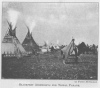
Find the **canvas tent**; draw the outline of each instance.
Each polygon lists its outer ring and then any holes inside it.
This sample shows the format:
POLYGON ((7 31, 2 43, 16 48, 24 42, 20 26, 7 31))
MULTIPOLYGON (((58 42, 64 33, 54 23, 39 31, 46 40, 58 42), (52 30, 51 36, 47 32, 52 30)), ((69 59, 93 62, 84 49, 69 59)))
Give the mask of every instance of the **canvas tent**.
POLYGON ((22 44, 24 48, 28 54, 32 54, 38 51, 39 50, 39 46, 37 44, 34 40, 32 36, 32 32, 31 34, 28 27, 26 28, 28 28, 28 32, 22 44))
POLYGON ((18 56, 16 57, 21 56, 22 56, 26 54, 26 52, 22 45, 21 44, 16 36, 16 27, 13 31, 12 29, 12 25, 10 24, 9 23, 9 28, 6 34, 3 39, 2 44, 2 50, 1 50, 3 55, 4 53, 6 57, 7 56, 18 56))
POLYGON ((74 40, 73 38, 69 45, 66 46, 62 49, 61 50, 63 58, 64 60, 65 58, 65 60, 69 58, 72 53, 76 54, 75 53, 75 51, 74 51, 76 47, 74 41, 74 40))
POLYGON ((42 53, 50 52, 50 49, 48 48, 50 48, 47 42, 44 42, 44 45, 40 48, 42 53))

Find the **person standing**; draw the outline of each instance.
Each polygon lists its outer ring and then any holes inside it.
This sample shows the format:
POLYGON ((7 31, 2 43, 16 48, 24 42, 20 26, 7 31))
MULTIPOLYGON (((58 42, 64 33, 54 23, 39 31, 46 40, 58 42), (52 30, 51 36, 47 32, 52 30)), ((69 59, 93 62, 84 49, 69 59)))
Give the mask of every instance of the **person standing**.
POLYGON ((77 64, 78 60, 78 55, 76 46, 74 50, 75 54, 75 61, 77 64))

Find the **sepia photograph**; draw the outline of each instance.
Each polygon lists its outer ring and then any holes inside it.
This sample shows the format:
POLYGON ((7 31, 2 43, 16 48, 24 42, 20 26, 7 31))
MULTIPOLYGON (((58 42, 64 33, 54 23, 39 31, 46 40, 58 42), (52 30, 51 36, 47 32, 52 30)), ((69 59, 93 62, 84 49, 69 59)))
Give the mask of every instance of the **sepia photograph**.
POLYGON ((99 3, 97 2, 2 2, 2 10, 1 31, 1 79, 5 80, 6 79, 24 79, 24 80, 28 79, 37 80, 35 79, 42 80, 94 80, 98 80, 98 58, 99 36, 99 3))

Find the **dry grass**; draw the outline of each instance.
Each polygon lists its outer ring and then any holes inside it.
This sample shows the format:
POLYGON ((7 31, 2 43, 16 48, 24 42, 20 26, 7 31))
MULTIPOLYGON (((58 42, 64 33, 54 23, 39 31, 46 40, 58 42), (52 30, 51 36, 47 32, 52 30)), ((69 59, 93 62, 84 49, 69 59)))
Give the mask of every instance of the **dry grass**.
POLYGON ((77 65, 76 63, 71 63, 63 64, 63 62, 61 58, 60 53, 58 50, 57 52, 53 53, 42 54, 41 56, 41 54, 37 56, 26 57, 18 59, 12 58, 14 59, 2 59, 2 78, 17 79, 59 79, 74 80, 78 79, 79 80, 92 80, 90 79, 94 80, 97 79, 97 62, 98 64, 97 60, 97 58, 98 60, 97 55, 91 55, 93 54, 87 55, 81 55, 78 60, 78 61, 77 65))

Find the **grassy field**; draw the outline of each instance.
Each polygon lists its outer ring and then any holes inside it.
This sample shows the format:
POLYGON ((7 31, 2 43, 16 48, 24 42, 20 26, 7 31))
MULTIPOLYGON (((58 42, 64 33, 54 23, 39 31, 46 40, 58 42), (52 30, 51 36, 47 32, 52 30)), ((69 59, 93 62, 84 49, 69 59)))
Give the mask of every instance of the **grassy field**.
POLYGON ((60 52, 58 51, 54 53, 39 54, 41 55, 28 57, 18 59, 12 58, 14 59, 3 59, 2 57, 2 78, 7 79, 59 79, 74 80, 78 79, 79 80, 96 80, 98 78, 97 75, 98 72, 97 71, 98 67, 97 69, 98 58, 97 55, 91 55, 93 54, 87 55, 89 54, 80 55, 79 60, 78 58, 78 62, 77 64, 75 63, 71 63, 63 64, 63 62, 61 58, 60 52))

